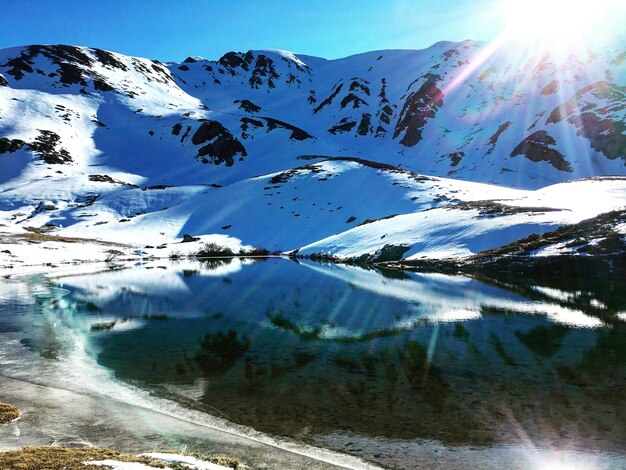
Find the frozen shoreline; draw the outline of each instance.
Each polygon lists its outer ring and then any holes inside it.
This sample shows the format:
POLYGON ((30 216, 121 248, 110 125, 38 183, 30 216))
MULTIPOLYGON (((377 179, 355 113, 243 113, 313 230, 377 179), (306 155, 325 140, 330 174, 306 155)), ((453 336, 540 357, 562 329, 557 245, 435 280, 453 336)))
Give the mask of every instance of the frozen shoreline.
MULTIPOLYGON (((240 458, 242 462, 255 468, 310 468, 321 469, 344 468, 378 468, 349 456, 338 456, 341 463, 330 463, 228 432, 191 422, 155 411, 105 398, 86 395, 52 387, 34 384, 0 375, 0 388, 3 400, 13 403, 21 409, 21 419, 0 427, 0 450, 11 450, 26 446, 59 445, 72 446, 88 444, 134 453, 163 449, 185 452, 198 452, 231 456, 240 458)), ((320 450, 327 458, 333 452, 320 450)))
MULTIPOLYGON (((198 452, 236 457, 251 468, 296 468, 319 469, 350 468, 380 468, 346 455, 343 464, 329 463, 273 446, 140 407, 100 397, 90 396, 56 388, 34 384, 0 375, 0 387, 2 399, 17 404, 23 412, 20 419, 0 427, 0 451, 11 450, 27 446, 55 445, 78 446, 88 443, 100 447, 114 448, 123 452, 136 453, 160 449, 176 450, 180 452, 198 452)), ((404 468, 408 461, 416 468, 515 468, 548 468, 555 465, 564 465, 568 468, 593 468, 606 469, 619 468, 626 464, 626 456, 608 453, 597 454, 545 449, 532 446, 500 446, 485 448, 463 447, 449 447, 433 442, 395 442, 388 442, 398 448, 396 460, 389 462, 389 468, 404 468)), ((329 436, 316 439, 321 446, 326 439, 338 440, 346 439, 374 454, 377 448, 387 443, 347 434, 329 436)))

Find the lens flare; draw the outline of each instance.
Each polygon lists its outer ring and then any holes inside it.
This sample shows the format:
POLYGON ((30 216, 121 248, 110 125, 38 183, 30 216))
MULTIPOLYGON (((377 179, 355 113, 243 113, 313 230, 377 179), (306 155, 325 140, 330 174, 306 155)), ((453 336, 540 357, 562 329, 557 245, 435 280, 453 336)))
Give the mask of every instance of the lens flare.
POLYGON ((504 0, 501 6, 501 15, 506 26, 508 33, 518 39, 530 41, 542 41, 555 44, 561 44, 583 40, 596 31, 602 29, 602 25, 611 18, 611 13, 617 5, 616 0, 598 0, 591 2, 584 0, 504 0))

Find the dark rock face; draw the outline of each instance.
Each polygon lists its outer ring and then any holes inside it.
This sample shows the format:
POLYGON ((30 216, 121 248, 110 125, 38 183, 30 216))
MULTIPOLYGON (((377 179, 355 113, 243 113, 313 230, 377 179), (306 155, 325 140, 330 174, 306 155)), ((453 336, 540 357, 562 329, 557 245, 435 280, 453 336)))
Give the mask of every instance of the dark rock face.
POLYGON ((403 257, 403 255, 412 247, 404 245, 398 245, 386 244, 379 250, 373 254, 366 254, 356 258, 356 262, 367 263, 400 261, 403 257))
POLYGON ((239 103, 239 108, 249 113, 255 113, 261 111, 262 108, 251 101, 246 99, 242 100, 236 100, 235 103, 239 103))
POLYGON ((264 81, 265 80, 269 88, 275 88, 274 80, 280 79, 280 77, 276 70, 273 60, 262 54, 257 57, 249 82, 252 88, 258 88, 263 85, 264 81))
POLYGON ((422 136, 422 131, 428 120, 434 117, 439 107, 443 106, 443 93, 437 86, 437 81, 441 78, 437 75, 431 74, 427 74, 420 78, 425 80, 418 90, 409 94, 406 100, 395 128, 393 139, 397 138, 403 133, 405 134, 400 141, 401 144, 407 146, 413 146, 421 140, 422 136))
POLYGON ((249 65, 252 59, 252 57, 246 56, 239 52, 234 52, 232 51, 227 53, 218 60, 218 63, 229 70, 233 76, 236 72, 232 69, 241 68, 247 71, 249 70, 249 65))
POLYGON ((30 149, 44 161, 49 164, 64 164, 72 162, 73 160, 69 152, 60 145, 60 136, 52 131, 44 130, 40 130, 40 135, 35 140, 35 141, 29 144, 30 149))
POLYGON ((454 167, 458 166, 465 154, 462 150, 458 152, 454 152, 449 154, 450 162, 451 160, 450 167, 454 167))
MULTIPOLYGON (((106 78, 94 71, 94 65, 99 64, 108 69, 116 69, 127 72, 131 69, 112 53, 99 49, 86 49, 78 47, 65 45, 32 45, 23 49, 18 57, 12 58, 0 66, 9 68, 6 73, 19 81, 24 78, 26 74, 37 73, 43 75, 44 71, 33 68, 36 58, 43 57, 58 68, 48 77, 58 77, 58 82, 52 85, 67 87, 75 84, 85 88, 91 83, 96 91, 116 91, 111 84, 106 82, 106 78)), ((162 64, 154 61, 148 66, 143 61, 133 58, 131 60, 133 68, 138 72, 145 76, 147 80, 167 84, 172 82, 172 78, 162 64)), ((87 93, 86 89, 80 92, 87 93)), ((129 96, 133 93, 128 91, 129 96)))
POLYGON ((128 71, 128 67, 124 63, 120 61, 111 53, 107 51, 100 49, 93 49, 97 59, 101 64, 108 68, 117 69, 124 71, 128 71))
POLYGON ((369 104, 362 99, 355 95, 351 93, 350 93, 344 97, 341 102, 340 105, 342 109, 346 107, 351 104, 352 105, 352 109, 356 109, 363 105, 367 106, 369 104))
POLYGON ((370 96, 370 91, 368 86, 367 85, 356 80, 353 80, 350 85, 349 90, 351 92, 359 89, 367 95, 370 96))
POLYGON ((371 116, 371 114, 367 113, 363 113, 362 117, 357 130, 357 134, 363 136, 368 135, 372 133, 371 116))
POLYGON ((591 147, 604 154, 607 158, 612 159, 622 158, 626 161, 626 126, 623 121, 613 121, 609 119, 603 119, 593 112, 580 113, 580 115, 567 120, 577 128, 577 134, 585 137, 590 140, 591 147))
POLYGON ((334 86, 333 90, 330 96, 329 96, 316 107, 313 112, 314 114, 318 112, 326 106, 330 105, 333 101, 336 96, 340 93, 343 86, 343 83, 340 82, 334 86))
POLYGON ((24 141, 17 139, 0 138, 0 154, 12 153, 22 148, 24 144, 24 141))
POLYGON ((345 122, 334 126, 329 129, 328 132, 334 135, 338 133, 342 133, 349 132, 356 126, 356 122, 352 121, 348 121, 350 122, 345 122))
POLYGON ((626 107, 626 88, 604 81, 600 81, 581 89, 570 100, 554 109, 549 116, 546 123, 551 124, 560 122, 565 119, 576 128, 577 135, 588 138, 593 149, 604 154, 607 158, 612 159, 623 158, 626 162, 626 125, 620 117, 626 107), (599 99, 600 103, 596 104, 599 99))
POLYGON ((234 162, 234 157, 238 154, 242 157, 248 156, 245 148, 232 134, 217 121, 204 121, 192 137, 192 144, 199 145, 209 142, 208 144, 200 148, 195 158, 203 163, 212 163, 216 165, 223 163, 227 166, 232 166, 234 162))
POLYGON ((0 86, 8 86, 8 82, 5 77, 1 74, 0 75, 0 86))
POLYGON ((172 135, 178 136, 180 133, 182 129, 182 125, 180 123, 176 123, 172 128, 172 135))
POLYGON ((267 126, 267 132, 270 132, 276 129, 285 129, 291 131, 289 138, 291 140, 295 140, 300 141, 312 138, 314 138, 311 134, 295 126, 273 118, 265 117, 251 118, 245 117, 241 119, 243 135, 244 139, 248 137, 247 130, 248 132, 249 127, 260 128, 267 126))
POLYGON ((292 140, 296 140, 300 141, 308 139, 313 137, 312 135, 301 129, 297 127, 287 123, 268 117, 263 118, 268 124, 268 132, 276 128, 282 128, 293 131, 292 132, 289 138, 292 140))
POLYGON ((559 88, 559 83, 557 80, 553 80, 541 90, 541 94, 544 95, 550 95, 555 93, 558 92, 559 88))
POLYGON ((541 130, 534 133, 522 140, 511 153, 511 157, 519 155, 523 155, 530 160, 536 162, 545 161, 549 163, 555 168, 561 171, 571 172, 572 168, 570 164, 559 151, 549 147, 557 143, 546 131, 541 130))
POLYGON ((491 136, 490 135, 489 143, 490 147, 487 152, 488 155, 492 153, 499 138, 502 133, 503 133, 507 130, 511 123, 511 121, 506 121, 499 126, 495 133, 491 136))
POLYGON ((136 185, 132 184, 122 181, 113 179, 110 175, 97 174, 93 174, 88 176, 89 181, 96 182, 100 182, 104 183, 115 184, 132 187, 137 187, 136 185))
POLYGON ((188 243, 198 241, 201 239, 198 237, 194 237, 189 234, 185 233, 181 242, 184 243, 188 243))
POLYGON ((24 78, 25 74, 33 73, 34 71, 31 66, 33 63, 32 59, 32 55, 27 51, 22 51, 19 57, 14 58, 10 59, 5 63, 0 65, 4 67, 9 67, 9 70, 7 70, 7 74, 12 76, 16 80, 20 80, 24 78))
POLYGON ((213 139, 219 135, 224 135, 225 133, 229 133, 219 122, 215 121, 207 121, 202 123, 192 137, 192 143, 195 145, 199 145, 213 139))

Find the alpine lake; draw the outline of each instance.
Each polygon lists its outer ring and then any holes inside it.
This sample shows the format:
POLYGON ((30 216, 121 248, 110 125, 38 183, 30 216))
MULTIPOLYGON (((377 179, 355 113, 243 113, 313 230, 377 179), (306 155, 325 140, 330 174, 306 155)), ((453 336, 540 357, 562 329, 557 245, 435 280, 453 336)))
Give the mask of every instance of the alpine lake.
POLYGON ((523 468, 541 468, 540 452, 592 458, 599 468, 619 468, 626 463, 626 281, 620 280, 537 279, 509 277, 483 278, 435 273, 418 273, 278 258, 248 259, 171 260, 112 266, 87 274, 70 274, 1 280, 0 285, 0 374, 87 393, 106 393, 106 387, 79 385, 77 380, 52 376, 64 362, 71 369, 92 368, 113 383, 194 412, 216 417, 245 429, 350 454, 384 468, 418 468, 421 452, 489 452, 494 449, 517 449, 516 461, 523 468))

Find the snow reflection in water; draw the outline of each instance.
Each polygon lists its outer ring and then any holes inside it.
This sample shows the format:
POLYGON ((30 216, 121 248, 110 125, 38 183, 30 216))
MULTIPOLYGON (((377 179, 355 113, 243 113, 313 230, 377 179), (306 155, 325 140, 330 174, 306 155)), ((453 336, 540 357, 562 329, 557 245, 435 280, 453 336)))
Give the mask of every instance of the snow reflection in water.
POLYGON ((274 259, 255 263, 250 261, 158 263, 96 274, 61 278, 57 283, 71 294, 56 300, 52 312, 84 341, 91 356, 120 379, 196 408, 264 431, 322 445, 387 464, 394 459, 394 446, 428 438, 449 445, 484 446, 518 444, 586 451, 622 451, 626 436, 623 401, 618 398, 625 378, 626 328, 623 316, 626 305, 625 283, 516 279, 475 279, 463 276, 395 272, 274 259))

